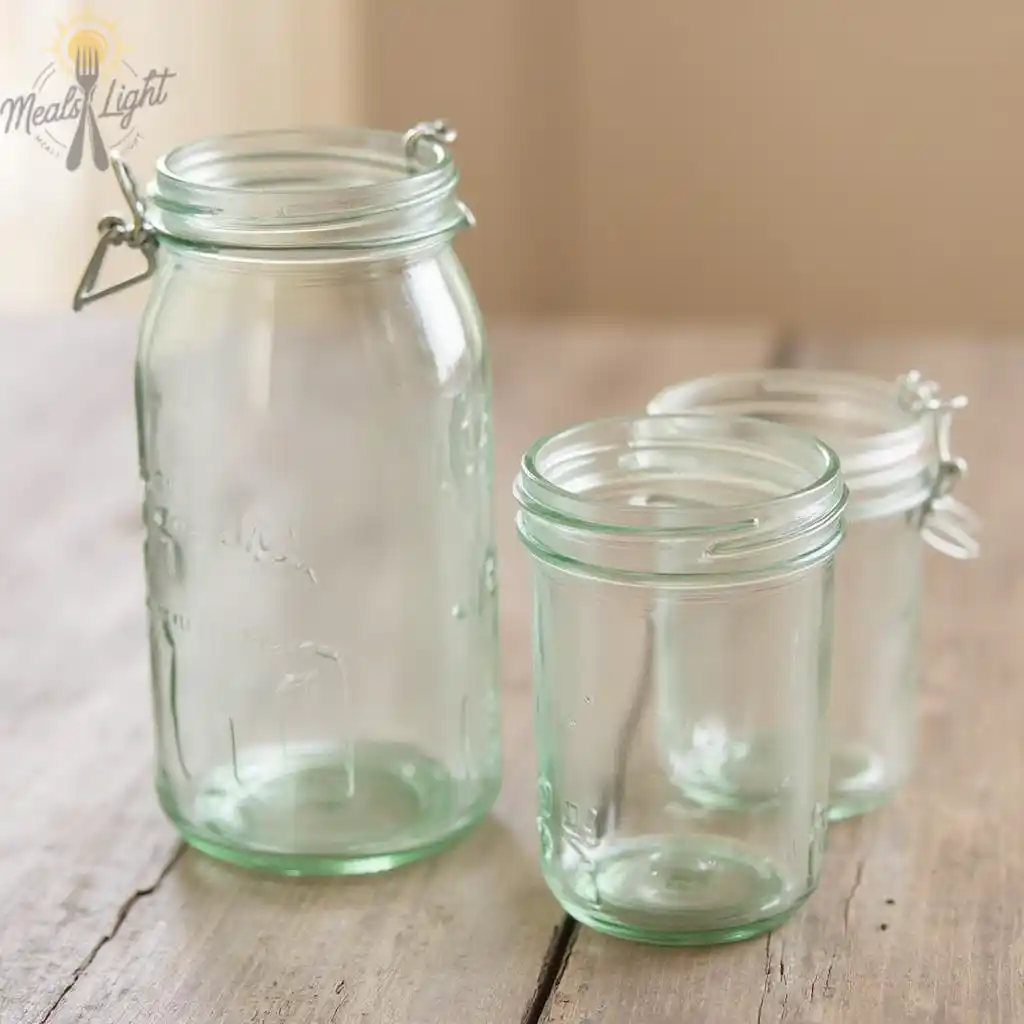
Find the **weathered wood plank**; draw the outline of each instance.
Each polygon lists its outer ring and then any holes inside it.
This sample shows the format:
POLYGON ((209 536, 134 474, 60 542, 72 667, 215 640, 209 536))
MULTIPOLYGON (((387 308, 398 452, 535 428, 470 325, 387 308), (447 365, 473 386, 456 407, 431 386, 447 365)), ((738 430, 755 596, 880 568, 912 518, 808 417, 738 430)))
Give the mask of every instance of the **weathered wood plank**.
POLYGON ((772 935, 730 948, 698 952, 646 950, 581 930, 547 1011, 547 1021, 616 1024, 795 1022, 886 1021, 1008 1024, 1024 1019, 1024 820, 1019 809, 1024 756, 1019 727, 1024 715, 1024 643, 1017 628, 1024 608, 1024 486, 1018 474, 1020 434, 1016 416, 1024 390, 1024 351, 1019 342, 903 341, 800 343, 795 352, 797 364, 849 368, 892 378, 914 365, 949 388, 967 391, 975 401, 956 424, 955 446, 971 459, 971 475, 962 492, 986 520, 984 558, 968 565, 933 556, 929 561, 925 622, 919 767, 910 787, 889 807, 865 819, 833 827, 822 886, 798 917, 772 935))
MULTIPOLYGON (((282 880, 231 869, 188 851, 163 884, 133 908, 114 940, 106 946, 64 1000, 53 1022, 123 1020, 184 1022, 272 1020, 305 1021, 442 1021, 453 1008, 473 1019, 506 1019, 518 1014, 531 995, 539 966, 559 917, 533 867, 535 843, 530 826, 532 790, 510 765, 511 780, 500 808, 476 833, 446 855, 385 876, 340 880, 282 880)), ((518 687, 505 702, 509 751, 528 750, 528 694, 518 687)))
POLYGON ((280 880, 239 872, 189 852, 176 857, 177 841, 160 816, 150 785, 150 736, 131 392, 131 331, 86 316, 40 329, 34 325, 6 325, 0 336, 0 497, 7 529, 0 533, 0 708, 0 986, 2 1023, 258 1020, 415 1022, 518 1020, 532 1003, 549 944, 563 917, 539 878, 534 830, 534 760, 530 735, 528 574, 524 558, 515 546, 509 490, 521 449, 537 435, 583 417, 637 407, 667 377, 760 364, 769 344, 763 331, 631 331, 594 324, 561 329, 524 325, 495 332, 498 503, 505 663, 506 783, 495 814, 476 834, 445 856, 376 878, 328 881, 280 880))
POLYGON ((146 673, 137 478, 132 401, 133 332, 129 326, 67 318, 66 322, 6 321, 0 330, 0 682, 0 1023, 19 1024, 41 1020, 118 919, 135 892, 154 885, 178 845, 154 804, 148 755, 151 739, 146 673))

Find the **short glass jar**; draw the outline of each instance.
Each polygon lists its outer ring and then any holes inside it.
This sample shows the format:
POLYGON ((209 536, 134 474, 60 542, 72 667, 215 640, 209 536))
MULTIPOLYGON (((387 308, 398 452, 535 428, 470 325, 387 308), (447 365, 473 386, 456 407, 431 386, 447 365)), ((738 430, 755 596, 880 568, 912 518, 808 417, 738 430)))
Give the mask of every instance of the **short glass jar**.
POLYGON ((808 434, 753 419, 685 416, 618 418, 581 425, 538 442, 525 454, 516 484, 518 531, 534 563, 534 671, 542 869, 551 890, 571 915, 594 928, 627 938, 662 944, 703 944, 743 939, 781 923, 807 898, 818 880, 825 834, 828 775, 826 730, 833 556, 840 542, 846 494, 834 453, 808 434), (771 741, 774 758, 759 773, 760 800, 712 810, 681 786, 676 755, 700 729, 750 743, 771 741), (665 657, 666 624, 685 659, 665 657))
POLYGON ((237 863, 297 874, 346 874, 384 870, 442 848, 487 813, 499 789, 498 654, 496 576, 491 503, 490 377, 479 312, 450 240, 469 218, 456 195, 457 172, 448 147, 454 135, 434 123, 402 134, 368 131, 264 132, 202 140, 167 154, 144 201, 123 164, 113 164, 134 215, 131 224, 109 217, 75 304, 92 301, 100 262, 111 244, 141 249, 156 274, 139 341, 136 382, 159 797, 166 812, 193 846, 237 863))
MULTIPOLYGON (((864 813, 888 801, 909 776, 914 755, 923 544, 927 543, 957 558, 976 554, 973 518, 948 493, 967 466, 949 452, 949 432, 952 415, 966 400, 942 401, 937 385, 912 372, 894 383, 849 373, 791 370, 768 370, 716 376, 680 383, 661 392, 647 405, 650 413, 671 414, 697 411, 727 416, 748 415, 799 427, 822 439, 838 454, 851 498, 846 511, 847 537, 836 563, 835 633, 832 685, 830 817, 835 821, 864 813)), ((730 756, 710 761, 694 752, 704 783, 713 789, 741 772, 730 756)))

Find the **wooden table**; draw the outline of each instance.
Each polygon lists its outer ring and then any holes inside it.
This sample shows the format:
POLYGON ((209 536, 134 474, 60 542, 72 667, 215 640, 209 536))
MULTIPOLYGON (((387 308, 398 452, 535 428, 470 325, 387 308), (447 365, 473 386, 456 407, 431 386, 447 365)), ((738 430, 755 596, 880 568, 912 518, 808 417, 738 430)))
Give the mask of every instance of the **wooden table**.
POLYGON ((281 880, 237 871, 184 849, 157 809, 151 782, 151 741, 131 387, 132 329, 95 311, 74 319, 0 324, 0 1022, 4 1024, 270 1022, 662 1024, 984 1022, 1024 1022, 1024 645, 1016 632, 1024 607, 1024 485, 1021 474, 1024 343, 983 339, 776 342, 768 331, 525 324, 494 329, 505 684, 506 782, 497 810, 477 832, 450 853, 386 876, 352 880, 281 880), (932 557, 928 571, 919 771, 909 789, 888 809, 831 831, 824 883, 791 923, 765 938, 707 951, 654 950, 605 938, 567 922, 541 881, 534 828, 534 769, 530 727, 527 563, 513 540, 509 486, 520 451, 536 434, 579 418, 637 408, 658 386, 684 375, 779 363, 854 368, 891 377, 914 365, 975 400, 956 426, 956 446, 973 461, 965 494, 987 521, 984 558, 973 565, 932 557))

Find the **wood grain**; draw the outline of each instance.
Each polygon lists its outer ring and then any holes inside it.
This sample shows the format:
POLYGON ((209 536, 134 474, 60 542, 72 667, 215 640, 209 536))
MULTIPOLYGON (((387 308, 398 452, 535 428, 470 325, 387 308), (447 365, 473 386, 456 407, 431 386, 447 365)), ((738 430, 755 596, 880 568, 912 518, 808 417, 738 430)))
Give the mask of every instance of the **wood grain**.
POLYGON ((0 1018, 2 1024, 240 1021, 517 1022, 539 1010, 561 958, 562 915, 540 879, 534 831, 534 759, 530 735, 528 566, 514 539, 510 485, 522 449, 539 434, 593 415, 639 408, 650 392, 673 377, 760 365, 770 344, 761 329, 630 330, 597 323, 558 328, 524 324, 495 331, 496 478, 502 575, 506 781, 496 812, 476 833, 449 854, 382 877, 330 881, 282 880, 240 872, 182 849, 156 808, 150 780, 151 750, 131 389, 132 329, 91 316, 45 323, 6 323, 0 334, 0 682, 0 1018))
POLYGON ((911 785, 891 806, 865 819, 832 827, 822 886, 799 915, 775 934, 729 948, 698 952, 649 950, 580 930, 544 1018, 552 1024, 649 1024, 767 1022, 943 1022, 947 1024, 1013 1024, 1024 1019, 1024 819, 1019 810, 1024 754, 1020 723, 1024 718, 1024 644, 1017 629, 1024 609, 1024 484, 1016 471, 1021 452, 1017 412, 1024 395, 1024 352, 1018 342, 819 339, 795 346, 797 364, 854 369, 893 378, 913 365, 975 401, 956 423, 955 446, 971 459, 971 473, 962 493, 985 519, 984 556, 976 563, 957 563, 936 555, 928 561, 918 768, 911 785))
POLYGON ((146 676, 137 474, 131 402, 133 331, 96 319, 74 323, 5 320, 0 331, 0 893, 0 1023, 19 1024, 41 1020, 119 920, 134 896, 155 884, 179 845, 154 804, 149 759, 151 732, 146 676))

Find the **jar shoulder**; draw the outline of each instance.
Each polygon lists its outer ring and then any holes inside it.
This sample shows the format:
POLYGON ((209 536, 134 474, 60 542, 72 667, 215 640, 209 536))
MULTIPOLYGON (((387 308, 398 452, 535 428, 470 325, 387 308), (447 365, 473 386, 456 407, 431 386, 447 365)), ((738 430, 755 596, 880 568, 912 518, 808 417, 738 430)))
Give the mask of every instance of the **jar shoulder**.
POLYGON ((463 267, 450 247, 440 248, 423 257, 370 261, 219 259, 213 255, 169 248, 161 250, 156 278, 142 322, 138 360, 142 371, 157 372, 166 363, 190 358, 222 360, 230 351, 243 360, 272 343, 280 354, 316 361, 342 360, 401 377, 427 378, 444 387, 487 372, 484 329, 479 308, 463 267))

